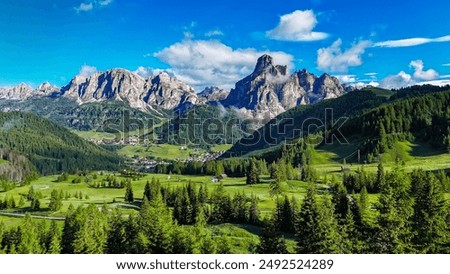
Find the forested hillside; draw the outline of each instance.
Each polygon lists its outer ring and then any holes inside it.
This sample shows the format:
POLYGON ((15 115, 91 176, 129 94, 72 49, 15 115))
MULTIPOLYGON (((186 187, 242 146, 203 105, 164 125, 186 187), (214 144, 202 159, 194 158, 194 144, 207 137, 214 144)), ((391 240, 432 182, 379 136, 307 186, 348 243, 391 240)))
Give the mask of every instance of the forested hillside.
POLYGON ((344 116, 352 116, 362 112, 365 109, 370 109, 379 105, 384 102, 386 102, 393 92, 379 89, 365 89, 350 92, 345 95, 335 99, 325 100, 313 105, 303 105, 292 109, 278 116, 248 137, 242 139, 238 142, 224 155, 224 157, 245 155, 250 152, 270 147, 278 144, 286 140, 295 139, 303 136, 305 132, 311 129, 310 125, 318 125, 311 128, 315 130, 322 128, 326 117, 335 121, 344 116))
POLYGON ((157 131, 161 136, 161 142, 173 144, 192 144, 207 147, 217 144, 230 144, 235 142, 244 136, 248 135, 250 131, 250 122, 241 120, 233 109, 226 109, 220 106, 204 105, 202 106, 196 106, 189 110, 183 113, 179 113, 177 116, 161 126, 157 131))
POLYGON ((292 140, 307 134, 327 131, 327 137, 344 135, 347 140, 354 136, 363 137, 364 142, 359 149, 370 158, 384 152, 397 141, 415 141, 431 143, 437 149, 449 148, 449 107, 450 87, 442 87, 422 86, 402 89, 394 92, 380 89, 368 89, 351 92, 337 99, 323 101, 313 106, 301 106, 291 110, 279 116, 247 138, 240 140, 225 156, 242 155, 262 149, 276 146, 285 141, 292 140), (349 117, 350 119, 344 123, 333 124, 341 117, 349 117), (325 117, 331 122, 325 127, 325 117), (326 109, 332 109, 333 114, 327 113, 326 109), (312 132, 310 125, 315 125, 312 132))
POLYGON ((104 169, 111 170, 119 168, 120 159, 118 156, 84 140, 69 131, 63 127, 47 120, 28 113, 14 112, 0 113, 0 143, 3 147, 8 148, 27 157, 41 174, 54 174, 63 171, 92 170, 100 170, 104 169))

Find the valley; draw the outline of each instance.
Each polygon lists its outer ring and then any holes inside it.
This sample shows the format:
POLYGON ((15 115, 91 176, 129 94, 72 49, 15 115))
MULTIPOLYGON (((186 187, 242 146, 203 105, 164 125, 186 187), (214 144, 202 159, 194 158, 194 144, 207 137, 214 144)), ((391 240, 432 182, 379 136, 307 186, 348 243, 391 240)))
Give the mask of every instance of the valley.
POLYGON ((368 87, 357 89, 340 84, 338 79, 327 74, 318 77, 304 70, 289 74, 285 66, 276 65, 270 56, 264 55, 258 59, 253 73, 237 82, 230 92, 212 86, 197 94, 191 87, 165 72, 145 78, 124 69, 115 69, 86 76, 78 75, 62 88, 44 84, 35 89, 24 85, 0 90, 0 251, 6 253, 317 253, 448 253, 450 224, 450 87, 416 86, 395 90, 368 87), (431 229, 422 229, 424 223, 431 229))

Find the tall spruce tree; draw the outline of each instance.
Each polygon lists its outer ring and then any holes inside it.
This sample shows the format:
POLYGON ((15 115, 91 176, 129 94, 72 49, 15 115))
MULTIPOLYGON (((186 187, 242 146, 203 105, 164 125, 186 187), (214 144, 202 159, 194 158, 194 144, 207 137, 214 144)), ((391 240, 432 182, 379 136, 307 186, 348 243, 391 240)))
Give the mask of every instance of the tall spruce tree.
POLYGON ((257 253, 262 254, 284 254, 288 253, 285 239, 281 235, 279 231, 279 227, 274 217, 270 220, 265 220, 265 224, 262 233, 259 237, 260 242, 257 248, 257 253))
POLYGON ((411 252, 411 238, 410 219, 413 213, 412 202, 410 195, 410 183, 407 175, 397 167, 386 177, 385 183, 381 185, 381 193, 376 207, 378 212, 377 221, 378 228, 373 243, 375 252, 391 254, 394 253, 404 253, 411 252))
POLYGON ((134 196, 131 182, 128 182, 126 185, 126 189, 125 196, 124 198, 125 202, 129 203, 133 203, 134 201, 134 196))
POLYGON ((256 164, 254 159, 251 159, 249 165, 248 170, 246 176, 246 183, 249 184, 259 184, 260 181, 259 176, 259 172, 256 164))
POLYGON ((424 171, 420 170, 413 180, 415 180, 416 186, 414 209, 414 214, 412 218, 414 233, 413 243, 414 243, 417 250, 421 253, 447 253, 450 251, 448 248, 449 243, 448 226, 446 222, 446 217, 449 212, 441 189, 441 185, 434 175, 430 173, 426 174, 424 171))

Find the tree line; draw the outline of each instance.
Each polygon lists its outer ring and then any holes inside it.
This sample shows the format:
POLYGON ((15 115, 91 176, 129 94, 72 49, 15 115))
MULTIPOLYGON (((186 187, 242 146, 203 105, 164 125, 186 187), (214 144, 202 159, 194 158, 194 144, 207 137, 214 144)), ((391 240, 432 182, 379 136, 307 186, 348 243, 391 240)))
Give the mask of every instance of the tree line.
MULTIPOLYGON (((4 225, 0 225, 0 250, 6 253, 228 253, 233 249, 226 239, 214 236, 206 224, 236 223, 249 224, 262 227, 259 245, 249 252, 268 253, 287 253, 286 236, 296 240, 296 252, 304 254, 355 253, 450 253, 450 215, 449 206, 444 197, 442 183, 434 173, 416 170, 407 175, 398 165, 392 171, 379 173, 379 197, 375 203, 369 202, 367 189, 364 185, 359 193, 350 194, 343 182, 333 182, 327 189, 315 183, 310 183, 303 201, 280 195, 274 195, 276 206, 271 214, 261 214, 258 205, 258 198, 254 196, 249 197, 242 193, 229 195, 221 183, 211 192, 205 184, 199 186, 189 183, 182 187, 174 188, 165 187, 156 179, 147 182, 141 199, 134 198, 132 182, 127 183, 125 198, 127 202, 138 204, 141 210, 126 217, 117 209, 92 204, 86 207, 69 207, 62 228, 54 223, 49 230, 44 222, 38 222, 27 215, 20 227, 7 230, 4 225)), ((60 205, 57 191, 52 207, 56 208, 60 205)), ((30 199, 36 194, 31 192, 30 199)))

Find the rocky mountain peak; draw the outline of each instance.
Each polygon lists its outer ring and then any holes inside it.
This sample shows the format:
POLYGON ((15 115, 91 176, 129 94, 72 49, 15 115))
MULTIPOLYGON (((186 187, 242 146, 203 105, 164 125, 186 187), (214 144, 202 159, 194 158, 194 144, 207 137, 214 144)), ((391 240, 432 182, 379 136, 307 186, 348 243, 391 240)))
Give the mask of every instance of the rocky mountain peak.
POLYGON ((273 67, 273 58, 269 55, 265 54, 258 58, 253 74, 259 74, 269 68, 273 67))
POLYGON ((33 88, 30 86, 24 83, 20 83, 19 85, 10 87, 0 87, 0 98, 4 99, 8 99, 19 100, 26 99, 33 96, 33 88))
POLYGON ((231 90, 229 96, 221 102, 225 106, 233 106, 241 109, 248 114, 250 110, 255 118, 260 117, 263 115, 269 118, 277 115, 289 109, 301 104, 314 103, 324 99, 333 98, 341 95, 345 92, 343 87, 336 78, 325 74, 318 78, 305 69, 295 72, 290 77, 287 73, 287 66, 273 65, 273 58, 268 55, 263 55, 258 60, 254 72, 236 83, 235 88, 231 90))

